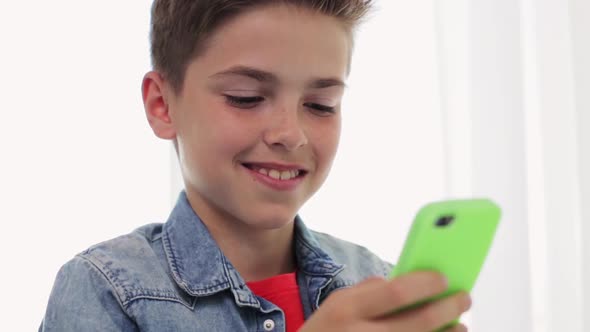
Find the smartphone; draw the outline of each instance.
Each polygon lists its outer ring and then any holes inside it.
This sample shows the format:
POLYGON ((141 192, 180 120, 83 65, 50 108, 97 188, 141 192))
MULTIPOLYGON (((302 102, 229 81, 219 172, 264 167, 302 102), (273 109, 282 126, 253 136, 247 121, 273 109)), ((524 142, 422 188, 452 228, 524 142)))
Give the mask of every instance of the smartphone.
POLYGON ((501 215, 501 208, 489 199, 468 199, 466 200, 450 200, 431 203, 421 208, 415 218, 406 240, 397 264, 393 268, 390 274, 391 279, 409 272, 425 270, 439 272, 446 276, 449 286, 447 292, 401 309, 404 310, 416 307, 430 301, 439 299, 461 291, 471 292, 482 267, 494 238, 501 215))

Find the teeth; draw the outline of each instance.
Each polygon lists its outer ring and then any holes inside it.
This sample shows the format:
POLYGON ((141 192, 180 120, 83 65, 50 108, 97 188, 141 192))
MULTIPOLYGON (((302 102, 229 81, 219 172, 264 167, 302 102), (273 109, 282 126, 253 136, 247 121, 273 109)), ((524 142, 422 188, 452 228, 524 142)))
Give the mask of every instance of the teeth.
POLYGON ((281 177, 281 173, 277 170, 272 169, 272 170, 269 171, 268 176, 270 176, 272 178, 276 179, 280 179, 281 177))
POLYGON ((274 179, 287 180, 297 177, 300 173, 300 171, 299 170, 295 170, 281 171, 272 169, 268 170, 264 168, 261 168, 257 170, 257 171, 262 174, 266 175, 274 179))

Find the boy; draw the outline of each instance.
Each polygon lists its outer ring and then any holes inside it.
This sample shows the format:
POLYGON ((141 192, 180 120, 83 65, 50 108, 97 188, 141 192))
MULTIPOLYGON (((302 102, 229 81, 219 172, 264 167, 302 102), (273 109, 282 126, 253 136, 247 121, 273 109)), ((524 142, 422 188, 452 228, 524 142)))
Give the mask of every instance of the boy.
MULTIPOLYGON (((443 291, 446 283, 440 275, 424 272, 410 274, 391 281, 383 279, 391 267, 363 248, 307 229, 296 211, 317 191, 326 178, 335 155, 340 133, 340 104, 350 64, 353 30, 370 6, 369 0, 258 0, 155 0, 152 11, 151 44, 154 69, 143 78, 142 93, 147 119, 156 136, 174 142, 186 186, 166 223, 143 226, 130 234, 96 245, 77 256, 60 269, 40 331, 431 331, 453 320, 470 306, 468 294, 459 294, 401 314, 389 314, 397 309, 443 291)), ((465 326, 457 325, 451 331, 465 331, 465 326)))

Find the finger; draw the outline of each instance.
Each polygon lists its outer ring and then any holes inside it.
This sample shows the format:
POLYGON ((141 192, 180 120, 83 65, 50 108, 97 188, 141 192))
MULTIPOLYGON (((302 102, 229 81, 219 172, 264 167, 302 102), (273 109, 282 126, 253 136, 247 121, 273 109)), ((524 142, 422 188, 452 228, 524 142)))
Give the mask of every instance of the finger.
POLYGON ((439 329, 449 323, 458 318, 461 314, 469 309, 471 305, 471 300, 469 295, 463 291, 459 293, 424 305, 424 306, 397 314, 385 319, 389 323, 392 330, 409 331, 430 331, 439 329))
POLYGON ((454 326, 444 330, 444 332, 468 332, 468 331, 467 327, 463 324, 458 324, 454 326))
POLYGON ((354 297, 357 310, 354 314, 358 317, 371 319, 380 317, 391 313, 397 309, 410 305, 419 301, 439 294, 443 292, 447 289, 447 283, 444 277, 438 273, 427 271, 420 271, 407 274, 391 280, 381 279, 374 279, 350 289, 350 296, 354 297))
POLYGON ((354 287, 362 287, 369 286, 369 285, 377 283, 378 284, 388 280, 383 277, 379 276, 372 276, 367 278, 361 282, 355 285, 357 286, 354 287))

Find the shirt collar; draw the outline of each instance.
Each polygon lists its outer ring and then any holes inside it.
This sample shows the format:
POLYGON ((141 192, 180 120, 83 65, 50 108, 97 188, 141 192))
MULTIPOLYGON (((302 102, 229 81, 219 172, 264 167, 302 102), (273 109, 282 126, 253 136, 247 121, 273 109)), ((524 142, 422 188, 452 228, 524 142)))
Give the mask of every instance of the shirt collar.
MULTIPOLYGON (((180 194, 176 204, 163 228, 162 239, 168 262, 176 283, 188 293, 193 296, 207 296, 228 289, 232 290, 237 302, 247 305, 258 306, 258 301, 247 288, 245 282, 222 252, 204 224, 192 208, 183 189, 180 194)), ((332 278, 345 268, 331 259, 320 247, 312 232, 308 229, 298 215, 295 219, 295 250, 299 271, 309 276, 332 278)))

